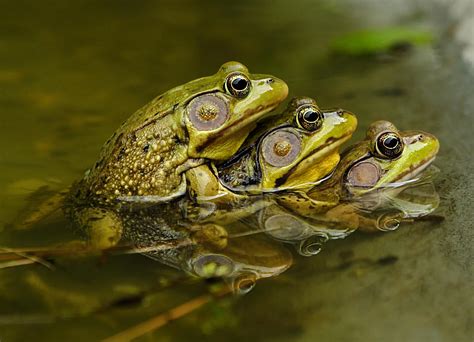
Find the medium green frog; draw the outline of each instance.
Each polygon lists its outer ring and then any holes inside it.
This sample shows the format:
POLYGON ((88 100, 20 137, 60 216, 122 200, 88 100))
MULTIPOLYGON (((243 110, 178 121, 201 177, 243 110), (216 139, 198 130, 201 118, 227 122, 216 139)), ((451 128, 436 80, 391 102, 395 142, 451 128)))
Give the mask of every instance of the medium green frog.
POLYGON ((283 81, 269 75, 250 74, 245 66, 234 61, 223 64, 216 74, 198 79, 172 89, 157 97, 136 112, 122 125, 104 145, 99 159, 75 188, 73 193, 76 198, 95 204, 106 205, 119 201, 132 202, 163 202, 182 195, 186 187, 183 174, 187 170, 203 163, 207 160, 225 160, 235 153, 255 126, 255 122, 279 105, 287 97, 288 87, 283 81))
POLYGON ((315 100, 307 97, 296 97, 290 102, 286 110, 275 118, 271 118, 252 134, 239 152, 228 160, 218 165, 214 164, 197 167, 187 172, 187 177, 194 195, 200 198, 211 198, 220 197, 223 201, 235 197, 246 198, 248 194, 257 194, 297 188, 302 189, 310 188, 322 178, 331 173, 339 161, 339 147, 351 137, 357 126, 357 118, 351 113, 342 109, 332 110, 321 110, 317 105, 315 100))

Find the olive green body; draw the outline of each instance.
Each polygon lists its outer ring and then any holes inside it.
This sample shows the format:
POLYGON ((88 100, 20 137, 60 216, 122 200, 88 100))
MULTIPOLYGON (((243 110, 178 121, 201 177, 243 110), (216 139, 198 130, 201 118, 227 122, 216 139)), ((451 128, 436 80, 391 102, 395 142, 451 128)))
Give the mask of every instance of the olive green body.
POLYGON ((144 202, 162 202, 183 194, 186 185, 183 181, 183 172, 208 160, 225 160, 234 154, 254 127, 255 123, 285 99, 288 89, 284 82, 272 76, 250 74, 245 66, 236 62, 230 62, 223 65, 216 74, 198 79, 172 89, 154 99, 136 112, 127 120, 121 126, 105 144, 96 163, 76 186, 74 196, 81 199, 103 205, 118 201, 144 202), (229 79, 234 80, 237 86, 247 85, 244 93, 238 93, 236 89, 229 89, 229 79))

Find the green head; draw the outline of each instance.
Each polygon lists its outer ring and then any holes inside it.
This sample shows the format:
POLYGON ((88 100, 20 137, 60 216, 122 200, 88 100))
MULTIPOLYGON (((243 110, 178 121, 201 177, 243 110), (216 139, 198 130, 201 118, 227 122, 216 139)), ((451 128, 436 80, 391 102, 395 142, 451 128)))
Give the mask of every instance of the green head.
POLYGON ((394 125, 387 121, 377 121, 370 125, 365 140, 349 148, 344 154, 335 176, 342 180, 343 187, 352 195, 360 195, 379 188, 401 185, 412 179, 428 166, 435 158, 439 149, 439 140, 431 134, 419 131, 398 131, 394 125))
POLYGON ((288 88, 285 82, 277 78, 268 75, 250 74, 245 66, 236 62, 229 62, 222 65, 216 74, 190 82, 181 87, 189 95, 183 102, 178 105, 176 118, 177 124, 184 128, 188 139, 188 155, 193 158, 206 158, 214 160, 224 160, 232 156, 239 148, 249 133, 255 126, 256 121, 275 108, 285 99, 288 93, 288 88))
POLYGON ((338 150, 341 144, 349 139, 357 126, 357 119, 353 114, 344 110, 321 110, 313 99, 306 97, 299 97, 292 100, 281 117, 285 118, 282 123, 265 131, 250 144, 227 162, 218 167, 220 180, 227 187, 233 190, 247 191, 251 190, 262 191, 268 191, 308 186, 330 173, 336 166, 339 160, 338 150))

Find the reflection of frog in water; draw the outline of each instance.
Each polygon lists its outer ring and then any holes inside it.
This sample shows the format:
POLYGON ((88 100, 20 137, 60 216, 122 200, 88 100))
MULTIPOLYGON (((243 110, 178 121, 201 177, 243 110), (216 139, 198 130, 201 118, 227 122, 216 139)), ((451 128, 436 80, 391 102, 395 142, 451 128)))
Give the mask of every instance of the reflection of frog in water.
POLYGON ((215 277, 221 277, 228 281, 235 291, 240 292, 253 286, 257 279, 274 276, 286 270, 292 263, 291 253, 278 242, 264 236, 255 236, 232 238, 228 232, 238 229, 249 229, 245 226, 238 228, 238 222, 232 227, 228 225, 225 229, 219 225, 211 223, 200 224, 190 220, 187 216, 187 210, 190 206, 186 197, 172 202, 149 206, 127 206, 116 211, 116 217, 120 219, 119 225, 102 226, 102 230, 88 230, 85 226, 86 231, 88 243, 96 248, 103 249, 104 245, 109 247, 111 241, 132 244, 141 253, 159 262, 182 270, 189 274, 204 278, 215 277), (122 227, 118 232, 116 227, 122 227))
MULTIPOLYGON (((263 209, 257 215, 258 224, 261 229, 277 240, 294 244, 299 254, 306 256, 311 256, 319 253, 324 243, 330 240, 344 238, 358 230, 369 232, 384 231, 391 231, 397 229, 402 222, 410 223, 417 219, 429 215, 439 207, 439 197, 432 182, 428 179, 421 179, 416 182, 400 185, 396 188, 386 188, 374 194, 362 195, 355 202, 343 202, 333 207, 313 213, 298 213, 282 205, 276 204, 263 209), (373 203, 375 197, 379 198, 376 207, 368 209, 365 205, 369 202, 373 203), (363 207, 359 203, 364 203, 363 207)), ((298 203, 303 203, 307 199, 303 199, 298 203)))

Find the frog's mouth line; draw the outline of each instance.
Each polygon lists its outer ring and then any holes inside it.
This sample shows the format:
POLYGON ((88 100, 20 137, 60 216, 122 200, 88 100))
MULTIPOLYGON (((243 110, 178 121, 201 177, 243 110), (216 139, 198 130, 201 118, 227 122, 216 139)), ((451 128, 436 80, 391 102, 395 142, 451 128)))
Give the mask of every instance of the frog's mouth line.
POLYGON ((318 159, 320 152, 329 152, 335 149, 350 138, 353 132, 352 131, 346 133, 338 138, 332 137, 328 138, 325 143, 319 146, 310 152, 307 157, 303 159, 289 170, 285 175, 279 178, 275 182, 275 187, 279 187, 286 182, 291 175, 298 167, 302 162, 313 159, 318 159), (318 157, 315 155, 318 154, 318 157))
POLYGON ((400 176, 394 181, 399 182, 403 182, 404 185, 406 181, 413 181, 411 180, 417 181, 413 179, 416 176, 426 169, 435 160, 436 156, 437 155, 433 155, 435 156, 429 157, 421 161, 417 164, 411 167, 406 171, 400 174, 400 176))
POLYGON ((427 158, 412 166, 404 172, 399 175, 399 176, 388 183, 378 186, 374 188, 369 188, 362 186, 353 186, 353 188, 366 189, 368 193, 374 190, 378 189, 397 188, 402 187, 411 183, 416 183, 420 179, 415 177, 418 175, 428 167, 429 167, 436 157, 435 155, 427 158))
MULTIPOLYGON (((255 108, 251 108, 246 110, 241 118, 236 121, 231 125, 218 132, 211 135, 209 137, 204 143, 195 147, 196 152, 200 153, 209 145, 214 143, 225 136, 228 131, 233 130, 238 130, 243 128, 250 124, 256 121, 248 119, 255 119, 255 116, 261 117, 263 115, 274 109, 278 106, 279 102, 275 102, 265 106, 260 105, 255 108)), ((230 136, 236 133, 238 133, 234 131, 230 136)))

